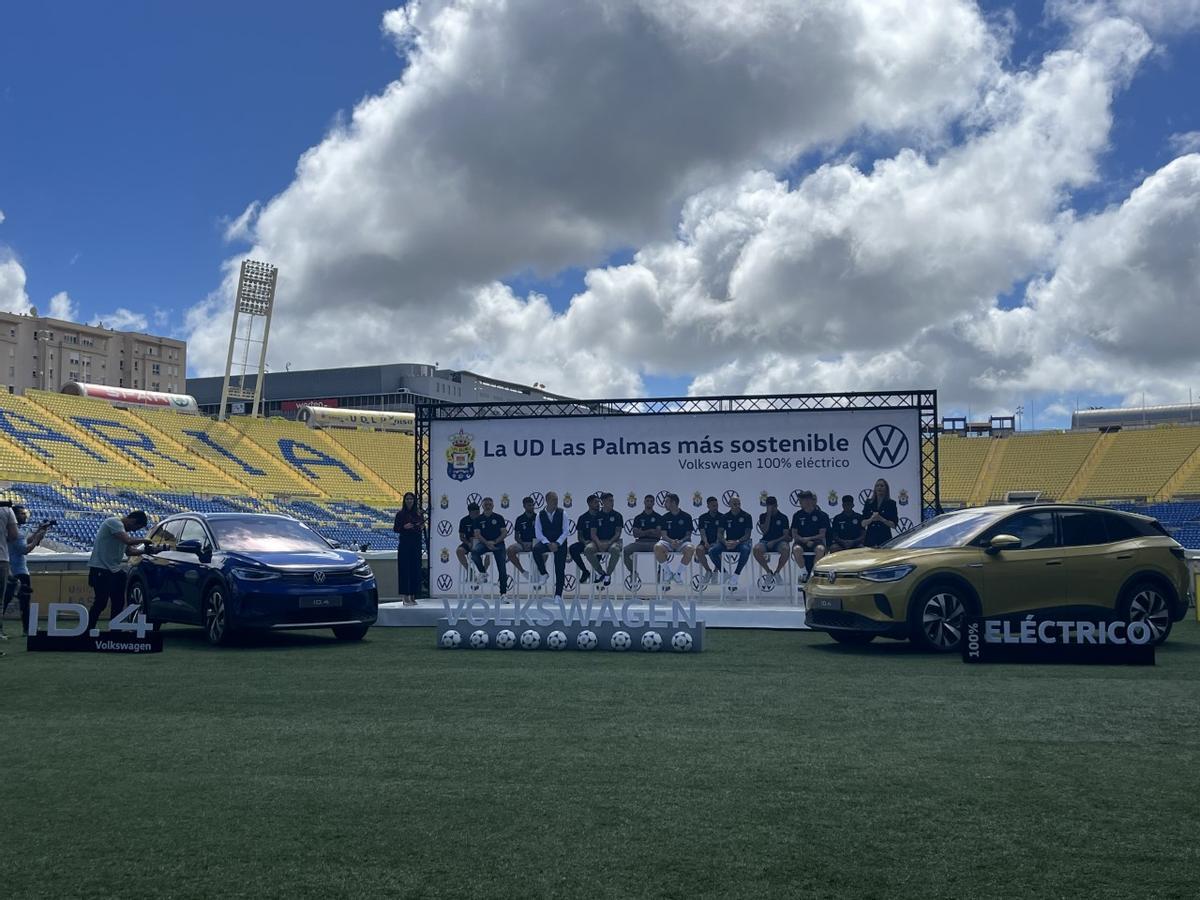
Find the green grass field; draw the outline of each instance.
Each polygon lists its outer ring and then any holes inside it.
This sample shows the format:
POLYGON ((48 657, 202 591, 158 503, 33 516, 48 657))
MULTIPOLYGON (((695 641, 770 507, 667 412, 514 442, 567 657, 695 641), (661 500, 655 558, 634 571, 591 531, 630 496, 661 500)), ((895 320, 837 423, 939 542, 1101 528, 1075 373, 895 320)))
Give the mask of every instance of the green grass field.
POLYGON ((26 653, 19 640, 0 647, 0 747, 6 767, 0 811, 2 896, 343 897, 379 896, 636 897, 1195 897, 1199 893, 1200 625, 1185 620, 1152 668, 965 666, 958 659, 921 656, 894 642, 849 649, 807 633, 712 631, 707 652, 698 655, 437 651, 431 629, 375 629, 361 645, 340 644, 320 633, 281 635, 227 650, 208 649, 196 629, 169 630, 164 654, 140 658, 26 653))

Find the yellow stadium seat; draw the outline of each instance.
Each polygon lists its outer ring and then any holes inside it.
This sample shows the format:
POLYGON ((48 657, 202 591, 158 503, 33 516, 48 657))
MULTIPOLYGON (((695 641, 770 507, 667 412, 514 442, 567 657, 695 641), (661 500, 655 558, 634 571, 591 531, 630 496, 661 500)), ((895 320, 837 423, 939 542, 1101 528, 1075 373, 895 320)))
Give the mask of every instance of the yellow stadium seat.
POLYGON ((1079 497, 1084 500, 1154 498, 1175 473, 1200 447, 1200 426, 1166 426, 1145 429, 1121 430, 1113 435, 1113 443, 1083 486, 1079 497))
POLYGON ((944 435, 939 440, 938 455, 940 483, 939 488, 943 505, 962 505, 968 502, 993 439, 989 437, 976 437, 970 438, 944 435))
POLYGON ((323 432, 369 468, 398 493, 415 490, 415 440, 413 436, 396 432, 371 431, 341 428, 326 428, 323 432))
POLYGON ((1064 491, 1100 437, 1098 432, 1046 432, 1027 434, 1017 434, 1001 439, 1007 442, 990 494, 990 500, 1001 501, 1011 491, 1039 491, 1044 500, 1062 500, 1064 491))

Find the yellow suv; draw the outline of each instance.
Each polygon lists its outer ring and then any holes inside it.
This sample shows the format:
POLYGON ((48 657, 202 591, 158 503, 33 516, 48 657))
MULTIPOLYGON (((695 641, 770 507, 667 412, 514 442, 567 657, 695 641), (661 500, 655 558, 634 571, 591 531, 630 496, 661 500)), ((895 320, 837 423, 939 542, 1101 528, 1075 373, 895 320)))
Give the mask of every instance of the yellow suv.
POLYGON ((1057 618, 1145 621, 1160 644, 1190 605, 1192 581, 1182 547, 1153 518, 1094 506, 1035 504, 969 508, 943 514, 877 548, 865 548, 833 553, 817 563, 807 584, 807 624, 843 643, 865 644, 878 636, 909 639, 930 651, 958 651, 967 615, 998 617, 1053 613, 1057 618))

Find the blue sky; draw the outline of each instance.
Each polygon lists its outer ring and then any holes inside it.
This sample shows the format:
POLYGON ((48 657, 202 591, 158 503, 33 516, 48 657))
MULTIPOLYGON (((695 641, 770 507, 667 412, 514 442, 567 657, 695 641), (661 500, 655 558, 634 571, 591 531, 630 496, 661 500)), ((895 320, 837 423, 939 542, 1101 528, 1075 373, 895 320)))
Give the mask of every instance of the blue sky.
MULTIPOLYGON (((0 243, 16 256, 26 273, 28 298, 44 311, 51 295, 67 290, 84 320, 123 307, 144 315, 158 328, 182 334, 184 313, 220 285, 222 263, 242 247, 225 241, 223 230, 251 201, 267 201, 293 183, 298 158, 366 96, 380 92, 403 71, 404 61, 379 27, 387 2, 214 2, 187 4, 152 2, 9 4, 0 33, 0 243)), ((1103 178, 1076 193, 1069 203, 1079 216, 1121 203, 1141 180, 1173 159, 1171 136, 1200 130, 1194 85, 1200 84, 1200 34, 1187 31, 1156 38, 1158 47, 1114 101, 1110 149, 1099 158, 1103 178)), ((1062 44, 1066 25, 1046 18, 1042 3, 984 3, 992 20, 1015 16, 1010 66, 1036 68, 1046 52, 1062 44)), ((524 267, 501 276, 517 295, 542 292, 559 313, 583 290, 586 267, 630 262, 635 249, 625 246, 548 276, 524 267)), ((692 375, 649 369, 641 380, 648 394, 685 393, 692 375)), ((849 143, 839 151, 888 156, 897 148, 849 143)), ((999 300, 1003 307, 1020 306, 1027 278, 999 300)), ((806 155, 789 177, 797 181, 821 160, 806 155)), ((1118 399, 1117 390, 1080 396, 1082 405, 1118 399)), ((1052 405, 1047 397, 1029 399, 1029 408, 1052 405)), ((1045 414, 1050 421, 1063 421, 1062 412, 1045 414)))

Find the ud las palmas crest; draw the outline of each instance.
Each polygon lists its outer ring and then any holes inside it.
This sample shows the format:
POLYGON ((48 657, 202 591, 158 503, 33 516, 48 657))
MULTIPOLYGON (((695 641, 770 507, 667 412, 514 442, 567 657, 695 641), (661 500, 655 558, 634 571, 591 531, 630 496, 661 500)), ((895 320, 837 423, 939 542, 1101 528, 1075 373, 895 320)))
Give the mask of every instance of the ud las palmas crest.
POLYGON ((446 451, 447 469, 449 477, 460 482, 468 480, 475 474, 474 463, 476 452, 472 445, 473 437, 461 430, 451 436, 449 445, 446 451))

